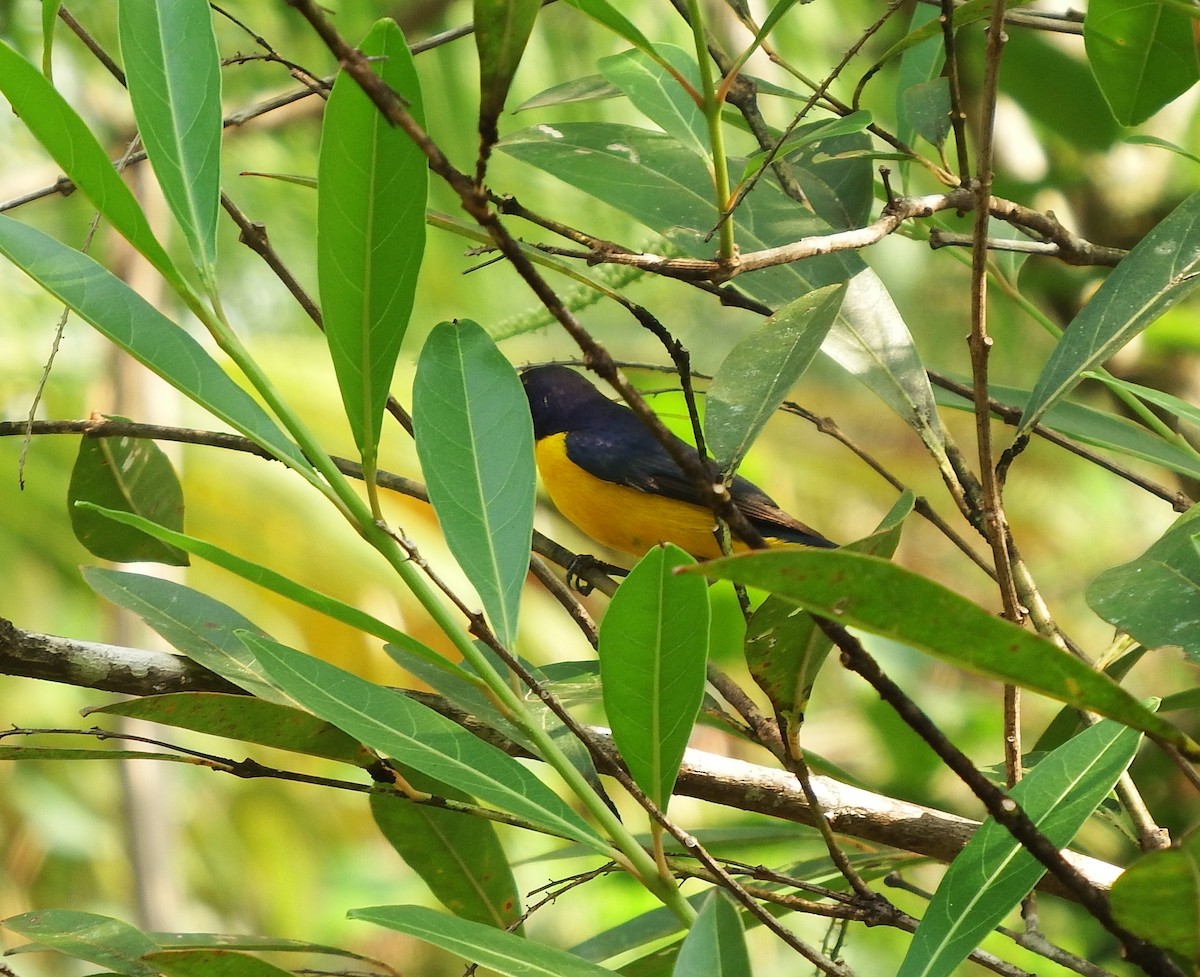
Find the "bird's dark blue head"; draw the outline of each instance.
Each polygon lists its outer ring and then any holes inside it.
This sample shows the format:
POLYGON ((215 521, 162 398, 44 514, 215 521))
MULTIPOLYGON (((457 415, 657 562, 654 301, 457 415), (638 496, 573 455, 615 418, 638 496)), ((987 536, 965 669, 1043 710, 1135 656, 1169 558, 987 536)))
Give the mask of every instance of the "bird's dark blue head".
POLYGON ((529 402, 534 425, 535 438, 539 440, 555 434, 586 428, 615 411, 626 414, 626 409, 604 397, 589 380, 573 370, 562 366, 543 366, 525 370, 521 376, 529 402))

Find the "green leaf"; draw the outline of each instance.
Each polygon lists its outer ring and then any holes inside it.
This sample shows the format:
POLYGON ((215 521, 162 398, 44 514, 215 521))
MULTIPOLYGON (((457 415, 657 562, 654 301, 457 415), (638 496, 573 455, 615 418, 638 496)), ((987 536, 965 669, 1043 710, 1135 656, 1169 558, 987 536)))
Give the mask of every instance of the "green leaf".
MULTIPOLYGON (((817 676, 833 646, 832 642, 818 626, 810 614, 789 601, 770 594, 755 610, 747 624, 744 648, 745 657, 751 676, 767 696, 775 711, 793 729, 801 723, 817 676)), ((890 558, 897 548, 904 519, 911 513, 915 500, 911 492, 906 491, 900 497, 872 535, 848 544, 842 549, 890 558)))
POLYGON ((1120 924, 1137 936, 1180 955, 1195 965, 1200 962, 1200 831, 1194 828, 1181 837, 1173 848, 1148 853, 1133 863, 1114 883, 1110 896, 1113 915, 1120 924))
MULTIPOLYGON (((440 902, 458 918, 468 919, 503 930, 517 921, 521 912, 521 897, 494 825, 478 818, 424 804, 415 804, 403 797, 372 793, 369 804, 377 826, 405 863, 419 875, 440 902)), ((403 770, 404 777, 418 790, 452 799, 474 802, 467 794, 411 770, 403 770)))
MULTIPOLYGON (((373 481, 383 415, 397 359, 410 318, 425 244, 425 213, 429 171, 425 156, 401 130, 389 124, 350 75, 340 74, 325 109, 318 169, 317 254, 319 289, 327 339, 345 410, 369 480, 373 481)), ((382 79, 406 100, 417 122, 423 122, 419 82, 407 43, 393 21, 380 20, 359 46, 382 79)))
MULTIPOLYGON (((974 948, 1031 890, 1046 869, 1014 839, 1007 829, 988 818, 948 868, 913 937, 897 977, 939 977, 952 973, 974 948)), ((1068 845, 1082 825, 1108 795, 1135 755, 1141 737, 1136 731, 1107 720, 1090 727, 1042 759, 1009 793, 1044 835, 1058 848, 1068 845)))
POLYGON ((457 323, 441 322, 430 334, 419 358, 413 393, 413 419, 417 450, 431 500, 449 547, 479 595, 497 638, 509 648, 516 639, 520 598, 529 563, 536 484, 532 423, 519 377, 482 327, 465 319, 457 323))
MULTIPOLYGON (((901 58, 899 75, 896 85, 897 134, 902 141, 909 142, 913 132, 917 130, 916 121, 911 115, 909 90, 915 86, 930 82, 939 77, 945 60, 944 43, 939 31, 939 36, 929 37, 904 52, 901 58)), ((917 4, 913 8, 910 24, 911 29, 921 28, 932 21, 937 21, 941 12, 939 8, 932 5, 917 4)))
POLYGON ((62 0, 44 0, 41 5, 42 13, 42 71, 48 80, 52 80, 52 57, 54 38, 54 28, 58 18, 58 12, 62 5, 62 0))
POLYGON ((220 62, 208 0, 173 0, 169 4, 151 0, 122 0, 118 5, 118 27, 127 85, 140 136, 170 210, 183 231, 194 260, 210 285, 215 280, 222 124, 220 62))
POLYGON ((702 907, 682 943, 672 972, 675 977, 750 977, 751 969, 740 915, 732 900, 721 889, 713 889, 704 900, 702 907))
POLYGON ((1122 261, 1067 328, 1037 381, 1016 435, 1026 434, 1048 409, 1071 390, 1084 372, 1093 369, 1140 333, 1158 317, 1190 294, 1200 281, 1200 193, 1192 194, 1151 231, 1122 261))
POLYGON ((397 905, 354 909, 347 914, 350 918, 371 922, 416 938, 494 971, 504 977, 611 977, 616 972, 583 960, 565 951, 535 943, 511 933, 499 932, 491 926, 452 917, 424 907, 397 905))
POLYGON ((1174 143, 1156 136, 1141 134, 1133 134, 1125 137, 1123 141, 1130 144, 1154 146, 1165 150, 1195 163, 1200 163, 1200 156, 1174 143))
POLYGON ((107 761, 126 760, 173 762, 195 764, 194 758, 177 754, 136 750, 100 749, 46 748, 20 746, 14 747, 0 746, 0 759, 14 761, 37 760, 65 760, 70 761, 103 760, 107 761))
POLYGON ((3 920, 3 925, 21 935, 65 954, 131 977, 155 977, 156 971, 140 959, 144 954, 156 951, 158 947, 148 936, 126 923, 106 916, 66 910, 46 910, 13 916, 3 920))
MULTIPOLYGON (((187 332, 156 309, 124 283, 91 258, 22 223, 0 215, 0 253, 121 348, 181 392, 269 452, 300 471, 311 471, 311 467, 297 448, 261 408, 187 332)), ((0 56, 0 80, 5 70, 0 56)))
POLYGON ((291 977, 292 971, 283 969, 252 955, 228 949, 212 949, 162 950, 146 954, 143 959, 165 977, 291 977))
POLYGON ((251 634, 241 636, 272 680, 299 700, 310 712, 330 722, 373 749, 444 782, 455 784, 484 803, 523 818, 542 830, 578 841, 607 856, 611 850, 567 804, 517 761, 432 710, 392 690, 374 684, 317 659, 251 634))
POLYGON ((663 810, 671 797, 680 764, 703 697, 708 651, 709 608, 707 587, 701 578, 677 576, 674 568, 695 564, 681 549, 669 544, 649 550, 624 580, 611 601, 600 628, 599 653, 605 708, 615 743, 637 784, 663 810))
MULTIPOLYGON (((620 209, 657 232, 669 227, 668 238, 691 257, 711 257, 712 245, 705 239, 717 216, 709 190, 712 181, 702 160, 669 136, 626 125, 607 123, 572 123, 531 127, 503 139, 497 147, 620 209)), ((901 315, 880 279, 855 254, 836 253, 738 276, 738 287, 775 309, 812 290, 851 279, 842 310, 822 350, 879 396, 906 421, 939 456, 944 454, 943 436, 927 374, 901 315)), ((796 204, 771 181, 762 181, 735 214, 738 241, 746 251, 777 247, 805 236, 830 233, 826 222, 797 212, 796 204)))
MULTIPOLYGON (((1061 400, 1047 410, 1040 422, 1045 427, 1084 443, 1150 462, 1191 477, 1200 478, 1200 459, 1195 450, 1184 444, 1171 442, 1133 420, 1079 403, 1061 400)), ((1021 408, 1029 401, 1030 391, 992 384, 988 389, 995 398, 1008 405, 1021 408)), ((953 392, 939 389, 936 394, 939 403, 959 410, 974 411, 973 400, 953 392)), ((1146 400, 1171 410, 1169 395, 1162 394, 1156 397, 1142 396, 1146 400)), ((1115 380, 1111 385, 1128 388, 1138 386, 1115 380)))
POLYGON ((611 83, 600 74, 594 74, 581 77, 553 86, 528 99, 516 108, 513 112, 519 112, 531 109, 580 102, 609 99, 622 96, 621 90, 611 83))
POLYGON ((76 502, 91 502, 106 508, 136 513, 153 522, 162 523, 177 529, 182 528, 184 508, 182 488, 167 456, 153 441, 137 438, 97 438, 83 437, 68 486, 68 505, 74 535, 93 555, 116 562, 157 562, 177 566, 188 566, 187 553, 136 530, 116 524, 91 510, 77 507, 76 502))
POLYGON ((950 114, 951 106, 948 80, 940 77, 912 85, 903 91, 901 96, 904 106, 904 114, 918 134, 936 148, 941 149, 950 130, 951 124, 950 114))
POLYGON ((128 699, 102 707, 86 710, 88 715, 100 714, 124 716, 244 742, 325 758, 361 767, 368 767, 377 760, 376 756, 338 728, 299 709, 248 696, 214 693, 186 692, 128 699))
POLYGON ((802 296, 779 310, 754 332, 736 345, 719 367, 706 395, 705 432, 708 449, 727 476, 734 472, 770 417, 774 414, 814 358, 839 312, 845 292, 845 286, 827 286, 802 296))
POLYGON ((308 587, 280 573, 236 555, 216 545, 182 533, 172 531, 136 515, 102 508, 88 503, 80 503, 80 507, 103 514, 105 518, 130 526, 223 568, 255 584, 368 634, 396 643, 444 664, 445 659, 418 641, 361 609, 308 587))
MULTIPOLYGON (((602 75, 621 90, 639 111, 682 145, 702 159, 709 159, 712 154, 707 122, 694 97, 679 84, 675 76, 642 51, 632 50, 601 59, 599 65, 602 75)), ((670 63, 678 74, 688 79, 696 91, 701 87, 694 53, 672 44, 661 43, 657 47, 657 55, 670 63)))
POLYGON ((1200 756, 1200 747, 1169 723, 1156 716, 1126 690, 1073 655, 1037 635, 1000 618, 942 586, 880 558, 838 550, 791 548, 758 552, 706 562, 698 568, 704 575, 759 587, 840 624, 885 637, 975 673, 1024 688, 1116 720, 1176 746, 1190 756, 1200 756))
POLYGON ((1149 648, 1179 646, 1193 663, 1200 664, 1200 555, 1197 551, 1196 538, 1200 533, 1200 507, 1193 506, 1137 559, 1103 572, 1086 588, 1087 603, 1100 617, 1124 631, 1149 648))
POLYGON ((541 6, 540 0, 475 0, 473 21, 476 44, 480 65, 480 99, 479 130, 482 144, 490 147, 498 136, 496 124, 541 6))
MULTIPOLYGON (((190 295, 189 288, 153 232, 141 207, 92 132, 45 76, 6 43, 0 41, 0 89, 16 113, 63 171, 122 236, 155 267, 180 295, 190 295)), ((27 264, 7 254, 12 260, 28 272, 27 264)))
POLYGON ((1085 50, 1094 75, 1115 118, 1124 126, 1137 126, 1200 80, 1200 60, 1197 56, 1194 22, 1186 10, 1178 9, 1166 0, 1089 0, 1083 27, 1085 50))
POLYGON ((82 571, 83 579, 97 594, 140 617, 170 644, 192 660, 218 674, 260 699, 286 705, 299 703, 279 690, 267 680, 257 662, 237 637, 235 632, 248 631, 268 636, 249 620, 226 605, 206 595, 173 581, 140 574, 85 566, 82 571))
POLYGON ((569 4, 589 16, 632 45, 662 63, 662 57, 656 53, 655 47, 643 33, 626 17, 616 9, 606 0, 566 0, 569 4))

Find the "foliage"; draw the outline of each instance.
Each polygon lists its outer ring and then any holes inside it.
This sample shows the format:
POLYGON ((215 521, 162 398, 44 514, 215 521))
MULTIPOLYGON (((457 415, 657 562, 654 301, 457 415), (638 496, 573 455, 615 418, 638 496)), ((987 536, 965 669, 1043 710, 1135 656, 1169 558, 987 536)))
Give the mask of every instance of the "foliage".
MULTIPOLYGON (((1200 964, 1194 930, 1196 707, 1198 552, 1190 498, 1200 459, 1188 436, 1200 420, 1176 374, 1129 368, 1140 343, 1176 366, 1193 353, 1200 225, 1194 146, 1174 144, 1200 71, 1194 3, 1092 1, 1082 22, 1015 3, 775 5, 641 5, 632 19, 605 0, 476 0, 472 13, 479 84, 466 110, 449 94, 464 48, 348 9, 334 18, 311 0, 225 10, 198 0, 96 0, 80 18, 48 1, 38 24, 0 46, 0 87, 34 148, 153 271, 164 301, 142 296, 122 260, 68 244, 81 213, 64 198, 45 227, 16 199, 0 206, 0 255, 181 398, 194 426, 152 426, 144 416, 0 423, 3 435, 83 434, 68 485, 69 518, 12 507, 48 541, 71 531, 99 559, 219 568, 277 603, 266 628, 216 594, 151 573, 86 567, 81 577, 99 596, 139 617, 181 656, 31 634, 21 617, 0 633, 3 671, 134 696, 96 708, 105 730, 15 728, 0 735, 7 768, 96 760, 190 766, 367 800, 353 808, 449 912, 338 893, 316 909, 354 921, 344 942, 159 931, 128 905, 23 906, 3 924, 29 944, 124 975, 277 974, 332 953, 380 973, 419 972, 392 943, 370 944, 365 922, 429 946, 496 974, 750 975, 806 961, 822 973, 951 974, 967 959, 1008 975, 1049 960, 1092 975, 1131 966, 1156 976, 1200 964), (782 547, 699 563, 665 540, 620 581, 535 530, 536 446, 515 362, 557 359, 566 345, 668 444, 665 419, 689 434, 717 465, 684 472, 710 502, 719 539, 754 544, 725 490, 739 467, 783 480, 809 455, 832 458, 825 514, 852 542, 833 551, 782 547), (272 200, 271 239, 237 202, 229 132, 290 102, 321 106, 319 142, 294 121, 280 138, 308 140, 307 163, 288 173, 264 143, 253 199, 272 200), (113 168, 105 123, 63 77, 109 69, 141 137, 113 168), (1119 151, 1165 162, 1171 176, 1143 201, 1123 198, 1102 175, 1119 151), (851 674, 866 680, 855 732, 815 753, 810 715, 847 695, 851 674), (1122 545, 1103 565, 1081 545, 1045 586, 1048 540, 1069 541, 1064 512, 1122 545), (212 445, 213 497, 198 498, 159 443, 212 445), (296 504, 223 472, 240 452, 279 462, 296 504), (363 548, 387 607, 364 587, 344 597, 319 570, 363 548), (308 382, 303 357, 270 354, 270 333, 324 332, 321 381, 308 382), (776 442, 779 415, 805 418, 850 449, 848 457, 776 442), (462 243, 501 262, 472 290, 452 283, 446 260, 462 243), (276 326, 254 322, 260 280, 278 280, 294 305, 276 326), (258 60, 304 85, 283 100, 237 73, 258 60), (539 900, 527 891, 526 866, 575 859, 539 900), (171 227, 124 180, 145 159, 171 227), (1052 480, 1071 501, 1021 512, 1048 464, 1052 480), (872 737, 897 756, 890 778, 857 761, 872 737), (1117 521, 1085 484, 1100 471, 1129 513, 1117 521), (225 737, 257 752, 243 761, 213 753, 190 735, 225 737), (532 125, 504 114, 536 70, 532 125), (971 701, 967 719, 921 687, 941 681, 971 701), (868 522, 838 514, 873 491, 886 515, 868 522), (229 254, 222 208, 262 266, 229 254), (338 629, 332 643, 292 637, 296 619, 338 629), (657 416, 647 401, 663 377, 683 394, 657 416), (788 399, 831 389, 828 418, 788 399), (1156 540, 1141 513, 1183 512, 1156 540), (1025 932, 988 935, 1023 907, 1025 932), (320 532, 325 552, 302 558, 299 541, 320 532), (131 740, 118 749, 43 736, 131 740), (970 839, 969 825, 939 805, 987 818, 970 839), (865 472, 883 474, 888 492, 865 488, 865 472), (141 737, 128 719, 170 728, 141 737), (682 798, 722 804, 716 818, 682 798), (1174 777, 1189 799, 1163 799, 1174 777), (232 531, 242 513, 259 536, 232 531), (772 467, 753 446, 774 443, 772 467)), ((232 853, 197 847, 195 860, 252 876, 232 853)), ((295 856, 330 841, 305 822, 295 856)), ((13 309, 29 294, 12 278, 13 309)))

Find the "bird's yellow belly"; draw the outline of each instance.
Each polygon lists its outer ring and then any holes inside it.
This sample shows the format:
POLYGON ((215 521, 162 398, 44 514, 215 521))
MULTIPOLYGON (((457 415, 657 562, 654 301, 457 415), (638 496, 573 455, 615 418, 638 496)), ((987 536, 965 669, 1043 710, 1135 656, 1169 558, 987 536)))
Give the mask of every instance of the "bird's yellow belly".
MULTIPOLYGON (((536 446, 536 460, 548 494, 562 515, 590 537, 607 546, 638 557, 660 543, 671 542, 700 559, 716 558, 722 554, 713 532, 717 523, 711 511, 704 507, 644 492, 595 477, 570 461, 566 456, 565 433, 541 439, 536 446)), ((734 551, 745 551, 745 545, 735 540, 734 551)))

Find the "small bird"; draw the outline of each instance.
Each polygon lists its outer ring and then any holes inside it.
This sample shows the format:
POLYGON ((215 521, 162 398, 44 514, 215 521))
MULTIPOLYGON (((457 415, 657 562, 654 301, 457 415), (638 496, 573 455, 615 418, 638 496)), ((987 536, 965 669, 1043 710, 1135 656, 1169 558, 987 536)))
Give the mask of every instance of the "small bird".
MULTIPOLYGON (((670 454, 630 409, 605 397, 585 378, 567 367, 547 366, 528 369, 521 374, 533 418, 537 464, 549 496, 562 514, 595 541, 638 558, 658 544, 670 541, 700 560, 722 556, 714 531, 717 521, 690 478, 677 466, 670 454)), ((831 549, 837 545, 783 511, 766 493, 740 475, 728 486, 735 505, 770 544, 794 543, 831 549)), ((722 477, 714 461, 703 459, 715 483, 722 477)), ((699 459, 696 450, 676 437, 682 449, 699 459)), ((749 548, 735 536, 732 541, 735 552, 749 548)))

